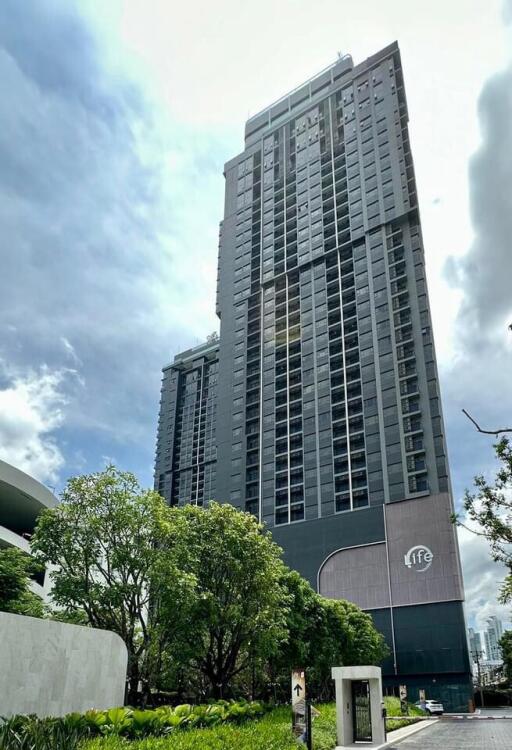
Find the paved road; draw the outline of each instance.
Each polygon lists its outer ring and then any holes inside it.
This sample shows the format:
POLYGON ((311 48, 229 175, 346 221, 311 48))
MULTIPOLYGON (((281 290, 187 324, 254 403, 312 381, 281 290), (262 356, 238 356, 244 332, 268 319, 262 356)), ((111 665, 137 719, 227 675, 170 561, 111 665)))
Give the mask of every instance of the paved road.
POLYGON ((485 716, 502 717, 504 716, 508 718, 512 719, 512 707, 503 707, 499 708, 489 708, 479 709, 479 716, 485 716))
POLYGON ((479 720, 441 721, 421 731, 398 744, 395 750, 512 750, 512 720, 494 720, 479 720))

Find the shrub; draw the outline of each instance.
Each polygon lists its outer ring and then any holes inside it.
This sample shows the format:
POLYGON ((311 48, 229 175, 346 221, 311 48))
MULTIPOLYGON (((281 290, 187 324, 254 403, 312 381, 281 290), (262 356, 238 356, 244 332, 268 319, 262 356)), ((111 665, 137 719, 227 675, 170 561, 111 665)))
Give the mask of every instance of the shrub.
MULTIPOLYGON (((80 745, 80 750, 298 750, 298 746, 291 733, 290 708, 281 708, 273 711, 256 722, 246 722, 241 725, 226 723, 208 728, 173 733, 171 737, 147 737, 136 741, 130 742, 121 737, 112 736, 90 740, 80 745)), ((333 744, 327 750, 332 750, 333 744)))
MULTIPOLYGON (((84 714, 71 714, 61 719, 38 719, 32 716, 15 716, 0 727, 0 750, 256 750, 297 750, 297 744, 291 734, 290 707, 277 708, 264 716, 265 707, 258 702, 234 701, 220 701, 212 704, 194 706, 187 704, 174 707, 166 706, 153 710, 140 710, 128 708, 119 708, 106 711, 89 711, 84 714), (260 721, 246 721, 257 717, 260 721)), ((318 705, 319 715, 313 723, 314 750, 332 750, 336 743, 335 703, 318 705)), ((387 722, 388 732, 419 720, 423 712, 415 706, 409 706, 410 717, 387 722)), ((389 715, 399 715, 399 700, 386 696, 385 701, 389 715)))
POLYGON ((0 723, 0 749, 5 750, 75 750, 82 739, 92 736, 89 727, 83 716, 79 714, 71 714, 60 719, 54 718, 39 719, 34 716, 15 716, 0 723))
MULTIPOLYGON (((387 732, 390 732, 412 724, 418 721, 421 717, 425 717, 426 715, 425 711, 419 707, 409 703, 407 707, 408 714, 402 718, 392 718, 387 720, 386 725, 387 732)), ((399 698, 392 696, 385 697, 386 712, 389 717, 401 717, 401 706, 399 698)))
MULTIPOLYGON (((98 738, 84 743, 79 750, 297 750, 304 745, 298 745, 291 733, 290 708, 282 707, 274 710, 256 722, 248 722, 239 727, 227 724, 185 732, 177 732, 166 738, 147 738, 132 742, 118 737, 98 738)), ((317 706, 319 713, 313 724, 313 750, 332 750, 336 744, 336 712, 334 703, 317 706)), ((388 723, 393 725, 388 731, 409 724, 410 720, 404 719, 388 723)), ((394 698, 384 698, 389 714, 396 706, 394 698)), ((412 721, 420 720, 417 715, 412 721)))
POLYGON ((179 729, 211 727, 227 722, 235 724, 263 715, 266 709, 264 705, 258 702, 237 701, 221 701, 213 704, 192 706, 187 704, 174 707, 166 706, 151 710, 138 710, 127 707, 113 708, 105 711, 91 710, 83 714, 73 713, 61 718, 48 718, 40 719, 35 716, 14 716, 0 725, 0 750, 75 750, 81 740, 100 735, 136 739, 145 737, 169 735, 179 729))

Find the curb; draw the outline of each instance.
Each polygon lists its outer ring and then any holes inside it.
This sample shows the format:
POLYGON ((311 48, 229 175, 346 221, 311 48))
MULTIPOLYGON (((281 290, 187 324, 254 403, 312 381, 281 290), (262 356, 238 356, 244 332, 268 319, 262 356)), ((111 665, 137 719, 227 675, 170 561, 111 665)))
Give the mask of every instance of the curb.
MULTIPOLYGON (((372 746, 371 750, 385 750, 386 748, 393 749, 395 745, 424 729, 427 727, 437 723, 437 719, 433 720, 424 720, 416 723, 408 727, 404 727, 389 733, 389 735, 385 743, 377 746, 372 746), (390 735, 396 735, 393 737, 390 735)), ((348 747, 340 746, 336 746, 335 750, 351 750, 354 748, 359 747, 363 748, 365 745, 357 745, 353 744, 348 747)))
POLYGON ((512 716, 508 715, 485 715, 463 714, 458 715, 452 715, 444 716, 440 719, 443 721, 492 721, 496 720, 503 721, 512 721, 512 716))
POLYGON ((438 723, 439 719, 428 720, 422 720, 408 727, 401 728, 390 733, 386 743, 380 746, 382 749, 387 748, 391 748, 396 744, 425 729, 438 723))

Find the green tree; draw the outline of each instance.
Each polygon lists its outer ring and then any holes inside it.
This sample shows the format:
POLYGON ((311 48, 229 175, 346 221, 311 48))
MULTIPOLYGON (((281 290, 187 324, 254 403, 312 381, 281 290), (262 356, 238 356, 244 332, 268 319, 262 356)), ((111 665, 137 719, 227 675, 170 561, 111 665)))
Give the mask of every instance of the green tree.
POLYGON ((301 666, 308 669, 308 683, 315 697, 327 697, 332 693, 331 666, 378 664, 389 654, 384 638, 376 629, 370 616, 355 605, 344 600, 334 600, 325 598, 315 592, 308 582, 295 571, 287 570, 282 580, 291 598, 287 616, 288 639, 282 646, 277 657, 270 661, 270 673, 273 682, 278 682, 288 687, 290 668, 301 666))
POLYGON ((384 652, 382 638, 374 629, 370 618, 352 604, 320 598, 299 574, 288 570, 282 562, 282 551, 252 515, 238 511, 233 506, 213 503, 205 509, 191 505, 170 509, 157 493, 142 490, 133 475, 109 466, 104 472, 69 479, 60 504, 42 513, 31 545, 38 560, 55 565, 52 597, 59 610, 59 618, 114 631, 125 641, 129 655, 127 696, 130 703, 140 702, 137 687, 141 682, 146 698, 152 688, 223 696, 240 688, 253 693, 257 674, 264 683, 265 670, 289 674, 289 668, 301 664, 314 668, 321 679, 330 681, 329 668, 334 664, 376 663, 384 652))
POLYGON ((499 642, 503 658, 505 675, 509 685, 512 684, 512 630, 506 630, 503 634, 499 642))
MULTIPOLYGON (((474 478, 475 492, 466 491, 463 503, 467 518, 479 527, 474 533, 484 536, 490 543, 491 554, 494 560, 505 564, 510 572, 505 579, 502 589, 500 600, 505 603, 512 601, 512 448, 509 438, 502 437, 494 447, 500 465, 493 483, 489 482, 484 476, 480 475, 474 478)), ((460 526, 466 526, 457 516, 456 520, 460 526)))
POLYGON ((333 658, 338 657, 338 662, 346 666, 372 664, 377 665, 388 655, 389 651, 382 634, 375 628, 371 616, 363 611, 356 605, 345 600, 323 599, 324 605, 330 610, 328 620, 330 626, 329 631, 336 651, 331 651, 333 658), (344 631, 344 639, 340 644, 335 634, 340 631, 344 631))
POLYGON ((311 666, 315 660, 325 636, 326 612, 322 599, 299 573, 293 570, 285 569, 282 581, 290 597, 290 603, 287 613, 286 624, 288 633, 288 637, 281 647, 274 663, 277 668, 283 668, 287 671, 291 668, 298 666, 311 666))
POLYGON ((141 489, 134 475, 109 466, 103 472, 71 478, 68 482, 59 505, 41 513, 31 545, 35 556, 44 563, 54 564, 52 600, 61 609, 60 618, 86 622, 93 627, 111 630, 122 638, 128 650, 128 702, 138 702, 138 685, 141 681, 146 693, 149 689, 166 640, 159 624, 163 592, 169 594, 169 582, 163 583, 163 570, 172 582, 174 609, 166 603, 167 632, 172 631, 171 622, 185 615, 185 607, 180 605, 189 582, 172 566, 167 545, 163 544, 161 532, 168 509, 161 497, 155 492, 141 489))
POLYGON ((31 577, 45 569, 26 553, 16 548, 9 548, 0 549, 0 611, 37 617, 43 617, 45 613, 43 601, 39 596, 30 590, 31 577))
MULTIPOLYGON (((190 603, 187 621, 180 634, 173 633, 175 649, 196 668, 211 686, 211 691, 216 698, 226 695, 234 678, 249 667, 252 661, 261 660, 276 652, 286 636, 286 616, 288 599, 282 580, 284 567, 281 558, 282 551, 252 515, 241 512, 228 504, 211 503, 207 509, 189 505, 171 510, 166 530, 167 539, 175 554, 175 565, 195 580, 195 597, 190 603)), ((161 616, 165 623, 165 610, 161 616)))

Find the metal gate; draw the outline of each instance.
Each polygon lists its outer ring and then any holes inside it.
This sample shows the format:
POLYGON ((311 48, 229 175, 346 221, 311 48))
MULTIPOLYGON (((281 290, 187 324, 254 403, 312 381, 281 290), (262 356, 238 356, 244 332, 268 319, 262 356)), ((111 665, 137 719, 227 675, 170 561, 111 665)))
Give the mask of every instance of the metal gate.
POLYGON ((368 681, 352 681, 352 702, 353 716, 354 742, 372 742, 372 736, 370 694, 368 681))

